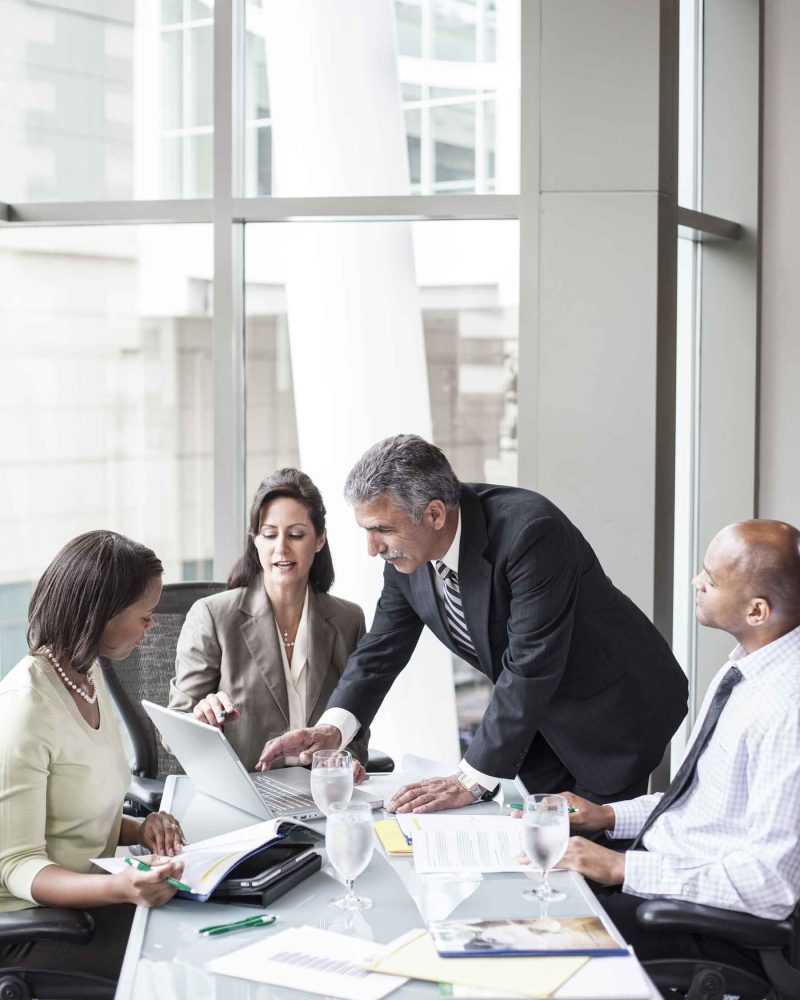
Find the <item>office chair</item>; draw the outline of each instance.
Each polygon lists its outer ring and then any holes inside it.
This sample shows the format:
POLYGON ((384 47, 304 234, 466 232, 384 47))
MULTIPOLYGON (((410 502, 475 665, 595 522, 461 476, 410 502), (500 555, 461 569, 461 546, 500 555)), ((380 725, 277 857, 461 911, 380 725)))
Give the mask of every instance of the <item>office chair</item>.
POLYGON ((42 940, 84 944, 91 940, 94 933, 94 921, 86 911, 59 908, 37 907, 14 912, 0 913, 0 999, 5 1000, 80 1000, 113 1000, 117 983, 96 976, 48 969, 25 968, 19 965, 36 941, 42 940))
MULTIPOLYGON (((176 647, 186 614, 196 601, 224 590, 226 584, 215 582, 170 583, 163 587, 160 601, 153 614, 155 626, 146 633, 143 641, 119 667, 113 668, 105 657, 99 660, 111 698, 127 730, 133 749, 131 784, 126 799, 126 811, 140 816, 159 809, 165 778, 169 774, 183 773, 180 764, 164 750, 156 730, 139 703, 144 699, 164 705, 168 702, 169 682, 174 673, 176 647)), ((379 750, 370 750, 367 771, 389 773, 394 769, 394 761, 379 750)))
POLYGON ((121 664, 113 667, 106 658, 99 658, 105 681, 114 705, 125 726, 132 745, 131 782, 126 799, 126 811, 136 815, 145 815, 159 808, 166 775, 183 772, 180 765, 162 746, 158 733, 141 706, 142 698, 165 706, 168 701, 170 679, 174 674, 177 643, 187 612, 196 601, 224 590, 226 584, 214 582, 169 583, 163 587, 160 600, 153 613, 154 628, 147 631, 141 644, 121 664))
POLYGON ((660 932, 684 931, 723 939, 739 947, 751 950, 761 961, 763 975, 730 964, 691 958, 664 959, 645 961, 643 966, 659 988, 676 989, 683 992, 688 1000, 721 1000, 726 995, 738 996, 744 1000, 796 1000, 800 995, 800 903, 791 916, 783 920, 769 920, 730 910, 673 900, 652 900, 641 903, 637 911, 637 920, 647 931, 660 932))

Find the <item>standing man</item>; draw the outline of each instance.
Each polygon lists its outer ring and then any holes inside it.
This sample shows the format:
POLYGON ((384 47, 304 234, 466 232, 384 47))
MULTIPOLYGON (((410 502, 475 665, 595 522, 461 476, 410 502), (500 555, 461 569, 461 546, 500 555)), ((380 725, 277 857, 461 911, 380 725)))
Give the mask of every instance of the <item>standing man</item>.
POLYGON ((351 655, 341 679, 316 727, 288 733, 266 745, 258 765, 266 770, 276 758, 292 754, 307 762, 315 750, 342 747, 370 725, 389 688, 410 658, 425 624, 451 651, 484 672, 496 686, 482 723, 456 774, 405 786, 387 807, 402 812, 426 812, 466 805, 495 795, 500 778, 519 776, 532 791, 569 789, 597 802, 641 793, 687 709, 687 682, 664 639, 638 608, 610 582, 583 536, 553 504, 535 492, 510 487, 460 483, 442 451, 415 435, 399 435, 380 442, 367 451, 347 476, 345 495, 367 537, 369 554, 385 560, 384 583, 371 629, 351 655))
POLYGON ((727 962, 734 946, 686 932, 648 933, 637 923, 635 913, 643 898, 673 898, 779 920, 789 915, 800 898, 800 552, 800 531, 784 522, 753 519, 726 527, 710 542, 701 571, 692 582, 696 590, 696 618, 701 625, 726 631, 739 643, 711 683, 699 713, 681 766, 666 792, 600 806, 568 796, 579 810, 570 817, 575 833, 606 831, 611 838, 634 839, 631 851, 617 852, 576 835, 559 863, 611 888, 600 891, 600 900, 641 960, 681 955, 727 962))

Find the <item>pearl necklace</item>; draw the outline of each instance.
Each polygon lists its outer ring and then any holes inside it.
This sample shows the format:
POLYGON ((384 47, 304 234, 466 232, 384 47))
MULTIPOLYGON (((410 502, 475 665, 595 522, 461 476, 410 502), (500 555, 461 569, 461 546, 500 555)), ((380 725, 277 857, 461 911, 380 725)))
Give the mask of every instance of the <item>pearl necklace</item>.
POLYGON ((281 629, 283 643, 287 650, 293 648, 295 644, 295 641, 289 641, 289 629, 281 629))
POLYGON ((90 705, 94 705, 97 700, 97 690, 93 679, 91 675, 91 667, 86 676, 91 686, 92 694, 88 694, 84 688, 77 685, 71 681, 63 669, 49 646, 43 646, 41 651, 50 661, 66 686, 73 690, 90 705))

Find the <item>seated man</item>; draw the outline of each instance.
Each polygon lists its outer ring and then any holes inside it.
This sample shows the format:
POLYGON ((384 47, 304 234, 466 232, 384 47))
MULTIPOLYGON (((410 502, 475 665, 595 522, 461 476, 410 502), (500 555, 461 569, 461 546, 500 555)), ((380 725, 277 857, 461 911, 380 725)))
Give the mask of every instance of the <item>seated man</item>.
POLYGON ((666 792, 600 806, 566 792, 569 803, 579 810, 571 816, 573 831, 587 833, 604 830, 611 839, 635 838, 629 850, 615 851, 579 836, 572 837, 561 863, 606 888, 597 888, 600 901, 641 959, 681 956, 740 961, 743 955, 724 942, 687 933, 649 933, 637 923, 635 912, 643 898, 669 897, 781 920, 790 914, 800 895, 800 531, 785 523, 754 519, 726 527, 711 541, 701 572, 695 577, 697 622, 730 633, 739 643, 710 685, 693 730, 682 765, 666 792))

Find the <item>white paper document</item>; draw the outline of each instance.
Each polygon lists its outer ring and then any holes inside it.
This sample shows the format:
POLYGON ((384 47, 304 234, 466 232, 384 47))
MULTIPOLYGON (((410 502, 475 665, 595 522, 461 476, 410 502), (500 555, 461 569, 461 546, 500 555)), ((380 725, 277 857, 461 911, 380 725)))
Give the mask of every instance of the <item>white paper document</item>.
MULTIPOLYGON (((232 832, 189 844, 175 857, 184 863, 184 871, 181 880, 190 886, 195 894, 202 897, 210 893, 227 871, 241 859, 266 844, 279 838, 278 827, 287 821, 273 818, 232 832)), ((119 857, 92 859, 93 864, 113 874, 123 871, 126 866, 123 858, 119 857)))
POLYGON ((300 927, 287 930, 212 961, 205 967, 212 973, 268 984, 282 986, 349 1000, 379 1000, 408 981, 404 978, 369 972, 355 963, 370 961, 384 951, 386 946, 310 927, 300 927))
POLYGON ((504 816, 467 815, 455 817, 415 816, 412 824, 403 827, 412 838, 415 867, 420 874, 469 872, 478 873, 523 872, 530 871, 529 865, 521 864, 517 859, 524 854, 522 835, 523 825, 520 820, 504 816))

